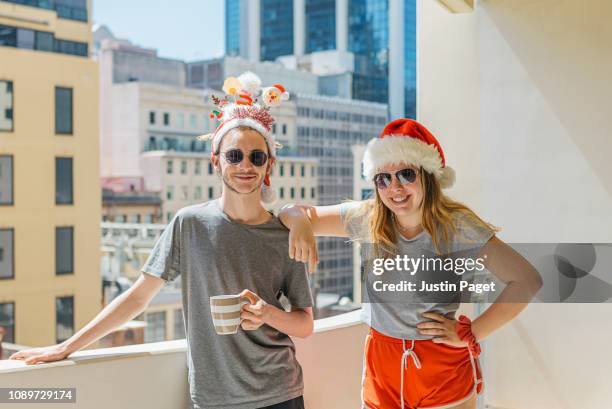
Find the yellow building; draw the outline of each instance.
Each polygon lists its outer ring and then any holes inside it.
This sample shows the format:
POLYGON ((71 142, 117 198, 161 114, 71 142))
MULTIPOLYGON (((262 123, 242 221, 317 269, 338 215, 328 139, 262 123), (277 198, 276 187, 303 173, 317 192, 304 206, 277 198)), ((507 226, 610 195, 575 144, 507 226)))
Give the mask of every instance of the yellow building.
POLYGON ((101 282, 99 273, 101 201, 99 174, 98 66, 88 55, 91 47, 91 0, 31 1, 32 6, 21 5, 14 1, 0 1, 0 325, 8 329, 4 341, 29 346, 52 344, 66 338, 85 324, 101 309, 101 282))

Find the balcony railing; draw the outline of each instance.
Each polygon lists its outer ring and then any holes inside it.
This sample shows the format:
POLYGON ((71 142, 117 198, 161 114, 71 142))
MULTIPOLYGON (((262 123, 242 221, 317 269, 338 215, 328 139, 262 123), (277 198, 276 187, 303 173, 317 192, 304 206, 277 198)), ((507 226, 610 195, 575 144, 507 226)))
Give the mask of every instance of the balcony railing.
MULTIPOLYGON (((77 407, 81 409, 131 409, 135 408, 162 409, 181 409, 190 407, 187 381, 186 340, 171 341, 114 348, 79 351, 66 360, 47 364, 27 366, 21 361, 0 360, 0 380, 3 388, 42 388, 46 387, 65 388, 76 388, 77 407)), ((315 321, 315 334, 306 339, 295 339, 298 359, 303 367, 304 374, 306 407, 320 409, 339 409, 360 407, 360 393, 363 349, 367 327, 359 321, 359 310, 353 312, 315 321)), ((28 409, 28 404, 22 404, 22 409, 28 409)))

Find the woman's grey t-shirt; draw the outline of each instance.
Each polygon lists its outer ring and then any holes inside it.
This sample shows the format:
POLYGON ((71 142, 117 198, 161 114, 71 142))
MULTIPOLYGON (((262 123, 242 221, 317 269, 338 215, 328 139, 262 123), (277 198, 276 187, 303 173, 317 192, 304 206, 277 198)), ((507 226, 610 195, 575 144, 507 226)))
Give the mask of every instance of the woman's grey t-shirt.
POLYGON ((246 225, 231 220, 222 210, 219 199, 181 209, 159 238, 142 271, 170 282, 180 275, 183 295, 183 313, 187 336, 190 392, 195 409, 248 409, 271 405, 303 395, 302 369, 296 359, 294 344, 289 336, 265 324, 255 331, 239 330, 237 334, 219 336, 215 333, 208 299, 214 295, 237 294, 246 289, 251 290, 268 303, 282 309, 279 297, 284 293, 293 307, 304 308, 313 306, 305 265, 288 258, 288 231, 274 215, 266 224, 246 225))
MULTIPOLYGON (((435 336, 419 334, 416 324, 430 320, 421 315, 425 312, 434 312, 444 315, 448 318, 454 318, 460 303, 461 293, 439 295, 438 293, 412 292, 385 293, 377 296, 373 291, 368 292, 374 277, 370 268, 374 254, 369 233, 367 212, 351 212, 364 205, 363 201, 341 203, 340 210, 341 219, 351 240, 361 243, 361 263, 365 281, 362 279, 362 299, 371 302, 362 302, 362 321, 377 331, 389 336, 402 339, 431 339, 435 336)), ((479 226, 462 217, 455 217, 457 231, 448 247, 449 251, 458 254, 473 257, 494 234, 493 230, 479 226)), ((435 257, 436 251, 430 234, 425 230, 410 240, 406 239, 396 230, 398 239, 396 243, 398 255, 416 259, 424 257, 435 257)), ((412 277, 405 271, 385 271, 382 276, 392 282, 409 281, 416 282, 415 278, 429 282, 438 282, 440 276, 430 272, 418 270, 412 277)), ((447 272, 445 277, 453 279, 460 276, 447 272)), ((465 274, 464 280, 474 279, 465 274)))

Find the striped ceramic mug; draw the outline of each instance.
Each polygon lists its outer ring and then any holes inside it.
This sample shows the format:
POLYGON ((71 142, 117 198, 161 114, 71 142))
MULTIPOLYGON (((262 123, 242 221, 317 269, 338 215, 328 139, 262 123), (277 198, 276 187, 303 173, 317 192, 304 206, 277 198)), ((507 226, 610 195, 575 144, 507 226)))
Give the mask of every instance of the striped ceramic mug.
POLYGON ((240 317, 242 306, 249 303, 247 299, 238 295, 218 295, 210 298, 210 305, 213 323, 217 334, 221 335, 236 334, 239 327, 242 321, 240 317))

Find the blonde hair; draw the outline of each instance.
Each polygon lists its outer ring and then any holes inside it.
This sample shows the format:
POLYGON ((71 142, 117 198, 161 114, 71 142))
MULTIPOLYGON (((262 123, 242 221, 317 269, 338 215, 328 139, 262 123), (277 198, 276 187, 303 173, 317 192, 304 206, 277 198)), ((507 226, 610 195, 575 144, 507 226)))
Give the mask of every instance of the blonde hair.
MULTIPOLYGON (((422 216, 422 226, 431 236, 437 254, 449 253, 451 242, 457 232, 456 216, 463 216, 470 222, 481 228, 488 229, 497 233, 500 229, 483 220, 467 206, 450 198, 443 193, 439 182, 434 175, 420 168, 419 176, 423 190, 423 199, 421 204, 422 216)), ((347 215, 349 219, 365 217, 364 227, 369 233, 369 242, 374 245, 374 249, 378 257, 394 255, 397 251, 397 233, 394 225, 395 217, 392 211, 382 202, 377 188, 375 188, 375 197, 364 201, 362 205, 350 210, 347 215)))

